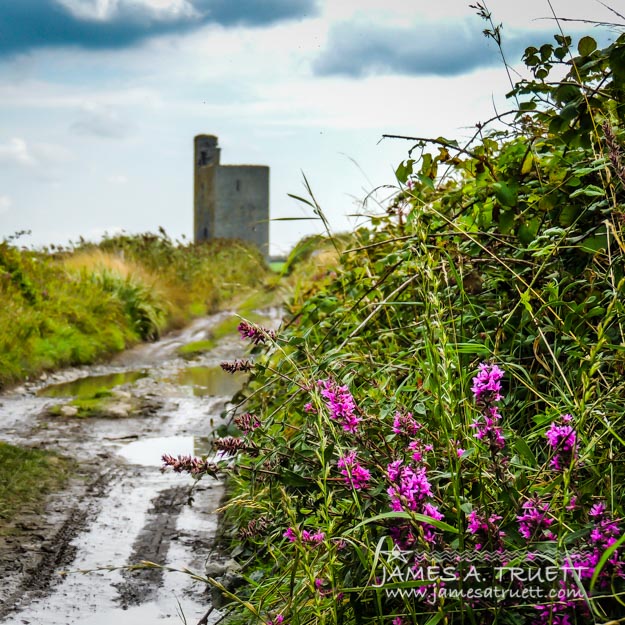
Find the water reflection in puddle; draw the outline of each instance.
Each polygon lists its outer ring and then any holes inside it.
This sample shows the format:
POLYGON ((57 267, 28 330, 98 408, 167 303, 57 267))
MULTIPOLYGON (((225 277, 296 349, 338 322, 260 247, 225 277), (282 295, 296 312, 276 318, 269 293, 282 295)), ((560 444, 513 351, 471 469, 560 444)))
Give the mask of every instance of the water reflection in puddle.
MULTIPOLYGON (((182 619, 180 606, 175 604, 172 599, 172 604, 166 610, 154 603, 145 604, 124 609, 103 610, 99 613, 81 621, 83 625, 111 625, 112 622, 116 625, 136 625, 137 623, 156 622, 163 625, 179 625, 188 621, 182 619)), ((198 612, 198 607, 194 605, 195 611, 198 612)), ((197 618, 195 616, 193 622, 196 622, 197 618)))
POLYGON ((108 374, 89 376, 72 381, 51 385, 38 391, 37 395, 48 397, 80 397, 91 396, 99 391, 108 389, 128 383, 133 383, 140 379, 148 376, 148 371, 144 370, 132 371, 108 374))
POLYGON ((233 395, 243 387, 247 374, 241 372, 233 374, 226 372, 219 367, 206 367, 199 366, 195 367, 189 367, 182 370, 174 377, 167 381, 184 386, 192 386, 194 395, 199 396, 220 396, 229 397, 233 395))
POLYGON ((211 441, 210 437, 184 436, 172 436, 170 437, 159 437, 143 439, 129 443, 120 449, 118 453, 130 463, 145 466, 161 466, 163 453, 176 457, 180 455, 205 456, 212 453, 211 441))

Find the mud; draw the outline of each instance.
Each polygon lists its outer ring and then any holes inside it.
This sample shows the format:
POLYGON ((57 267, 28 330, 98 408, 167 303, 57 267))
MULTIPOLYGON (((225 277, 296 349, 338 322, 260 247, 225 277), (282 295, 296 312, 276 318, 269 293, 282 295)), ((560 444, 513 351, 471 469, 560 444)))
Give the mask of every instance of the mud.
POLYGON ((179 453, 181 443, 194 454, 207 454, 214 429, 225 424, 224 415, 232 395, 243 381, 222 377, 219 362, 245 356, 245 346, 235 337, 225 337, 210 351, 191 363, 175 355, 179 346, 208 337, 211 327, 224 320, 227 312, 194 322, 189 328, 121 354, 108 364, 62 371, 0 396, 0 439, 11 443, 52 449, 76 460, 78 469, 67 489, 50 497, 43 515, 23 514, 0 540, 0 622, 8 624, 85 625, 123 625, 127 623, 196 623, 208 613, 206 624, 215 623, 224 615, 211 607, 211 595, 206 586, 180 571, 187 569, 204 576, 206 563, 226 569, 222 557, 214 553, 219 507, 225 494, 222 482, 205 479, 194 486, 188 476, 160 472, 160 454, 179 453), (116 419, 92 417, 81 419, 50 415, 50 409, 102 384, 148 407, 144 413, 116 419), (128 568, 145 561, 165 566, 138 570, 128 568))

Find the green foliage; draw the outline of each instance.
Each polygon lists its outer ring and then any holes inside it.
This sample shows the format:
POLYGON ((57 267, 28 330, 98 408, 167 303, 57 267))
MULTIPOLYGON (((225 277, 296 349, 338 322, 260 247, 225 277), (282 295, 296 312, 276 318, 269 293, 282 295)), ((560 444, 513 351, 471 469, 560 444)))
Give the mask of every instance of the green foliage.
MULTIPOLYGON (((396 173, 403 187, 378 228, 355 231, 332 271, 332 279, 309 281, 305 298, 296 297, 291 304, 287 326, 256 366, 245 409, 254 413, 263 425, 247 433, 234 472, 237 490, 229 505, 229 520, 249 585, 239 594, 241 621, 253 623, 283 615, 287 623, 390 623, 394 617, 410 623, 534 623, 538 613, 533 605, 439 599, 429 606, 411 597, 392 596, 373 584, 380 570, 393 571, 388 555, 393 532, 412 537, 414 545, 426 555, 443 546, 474 551, 477 538, 468 528, 470 513, 496 515, 507 548, 524 559, 529 541, 518 532, 523 505, 536 499, 549 504, 549 517, 555 538, 531 543, 529 547, 551 556, 590 544, 591 506, 605 501, 614 518, 623 517, 625 360, 624 171, 622 162, 625 56, 625 35, 603 51, 587 36, 580 41, 574 58, 570 39, 556 35, 556 44, 527 50, 524 58, 535 79, 519 83, 511 93, 520 103, 508 130, 480 128, 467 146, 448 139, 418 140, 396 173), (390 510, 391 463, 410 463, 412 452, 392 429, 395 412, 412 414, 422 426, 412 442, 433 449, 422 460, 432 487, 432 499, 442 514, 440 522, 423 516, 422 510, 390 510), (470 400, 470 380, 480 362, 491 359, 505 369, 505 396, 501 410, 506 447, 503 455, 474 435, 480 409, 470 400), (330 414, 317 382, 332 379, 350 388, 362 423, 353 431, 346 431, 330 414), (545 431, 567 413, 574 417, 578 458, 556 471, 545 431), (338 464, 351 451, 371 476, 368 488, 352 489, 338 464), (565 79, 547 82, 554 67, 567 63, 565 79), (317 542, 304 538, 304 532, 324 534, 317 542)), ((579 623, 622 616, 617 575, 611 590, 556 609, 577 615, 579 623)), ((410 589, 424 582, 403 579, 395 588, 410 589)))

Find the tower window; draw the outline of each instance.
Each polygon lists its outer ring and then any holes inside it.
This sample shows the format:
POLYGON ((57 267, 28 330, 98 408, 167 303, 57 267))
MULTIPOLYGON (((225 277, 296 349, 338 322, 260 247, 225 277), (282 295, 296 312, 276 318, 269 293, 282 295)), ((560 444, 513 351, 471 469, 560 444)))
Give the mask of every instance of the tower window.
POLYGON ((239 191, 240 191, 241 183, 240 185, 240 181, 238 178, 236 181, 236 190, 239 191))

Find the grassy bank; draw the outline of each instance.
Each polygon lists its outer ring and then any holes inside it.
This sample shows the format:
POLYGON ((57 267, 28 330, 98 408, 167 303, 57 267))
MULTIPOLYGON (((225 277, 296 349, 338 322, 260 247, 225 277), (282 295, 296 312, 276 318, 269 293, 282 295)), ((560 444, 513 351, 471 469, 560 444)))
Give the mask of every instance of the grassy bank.
POLYGON ((246 292, 264 286, 268 272, 259 252, 239 242, 219 241, 198 245, 171 242, 165 233, 107 238, 100 244, 83 244, 70 250, 32 251, 21 249, 5 239, 0 247, 0 388, 63 366, 92 363, 139 341, 155 339, 166 329, 183 325, 190 318, 218 310, 221 306, 241 298, 246 292))
POLYGON ((625 98, 621 85, 625 70, 625 35, 603 51, 587 36, 577 44, 558 34, 553 44, 527 49, 525 59, 531 78, 517 85, 512 95, 516 105, 508 129, 482 127, 467 145, 443 138, 416 141, 410 158, 398 167, 399 190, 387 212, 340 244, 328 264, 300 284, 291 303, 288 324, 275 339, 261 328, 247 331, 253 342, 267 344, 264 355, 257 353, 247 401, 233 416, 240 435, 216 444, 229 454, 222 467, 236 486, 228 510, 233 548, 247 583, 237 591, 231 622, 286 624, 564 625, 615 622, 624 615, 625 384, 623 380, 625 333, 625 98), (559 65, 567 77, 548 83, 549 72, 559 65))

